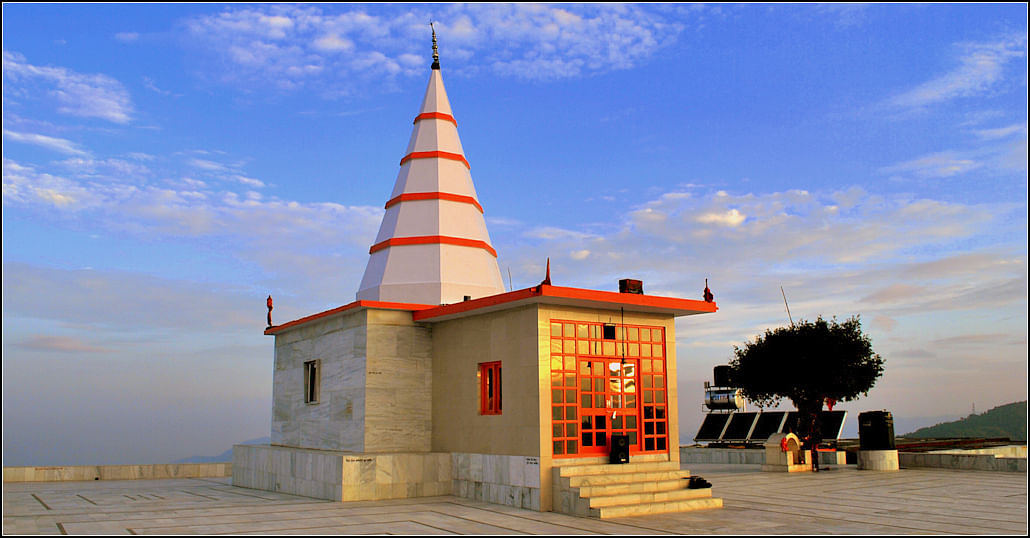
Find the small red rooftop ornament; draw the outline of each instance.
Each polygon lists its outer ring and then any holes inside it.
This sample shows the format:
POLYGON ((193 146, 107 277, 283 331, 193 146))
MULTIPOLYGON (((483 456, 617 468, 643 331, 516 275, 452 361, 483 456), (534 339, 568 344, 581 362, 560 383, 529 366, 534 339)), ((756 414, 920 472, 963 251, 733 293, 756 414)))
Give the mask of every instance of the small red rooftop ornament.
POLYGON ((546 271, 545 278, 537 287, 537 292, 542 291, 542 286, 545 285, 551 286, 550 269, 549 258, 548 256, 546 264, 546 271))
POLYGON ((705 281, 705 286, 703 294, 704 301, 710 303, 714 301, 714 296, 708 286, 708 282, 707 277, 705 281))
POLYGON ((266 301, 268 311, 267 316, 267 326, 271 328, 272 324, 271 313, 273 309, 273 300, 270 294, 266 301))

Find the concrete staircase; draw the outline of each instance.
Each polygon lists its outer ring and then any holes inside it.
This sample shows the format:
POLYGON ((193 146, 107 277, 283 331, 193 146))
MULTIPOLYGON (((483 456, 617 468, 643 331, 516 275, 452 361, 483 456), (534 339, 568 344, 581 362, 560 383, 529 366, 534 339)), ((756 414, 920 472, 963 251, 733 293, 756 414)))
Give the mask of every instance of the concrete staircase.
POLYGON ((687 489, 689 471, 680 470, 678 462, 662 461, 620 464, 577 464, 554 467, 553 477, 554 510, 568 514, 601 519, 689 511, 723 507, 722 499, 712 497, 711 488, 687 489))

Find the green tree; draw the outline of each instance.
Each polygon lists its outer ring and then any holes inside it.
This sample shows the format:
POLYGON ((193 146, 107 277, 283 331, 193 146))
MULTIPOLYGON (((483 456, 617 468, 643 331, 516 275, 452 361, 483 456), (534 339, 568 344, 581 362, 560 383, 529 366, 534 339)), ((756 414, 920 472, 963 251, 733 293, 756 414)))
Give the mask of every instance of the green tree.
POLYGON ((855 316, 841 323, 834 318, 828 322, 820 317, 814 322, 801 320, 798 324, 769 330, 741 347, 734 346, 735 357, 730 362, 732 384, 742 389, 745 398, 762 407, 775 406, 784 398, 790 399, 801 413, 809 413, 821 410, 824 399, 829 398, 839 401, 850 401, 867 394, 884 370, 884 360, 873 351, 870 338, 862 333, 859 317, 855 316))

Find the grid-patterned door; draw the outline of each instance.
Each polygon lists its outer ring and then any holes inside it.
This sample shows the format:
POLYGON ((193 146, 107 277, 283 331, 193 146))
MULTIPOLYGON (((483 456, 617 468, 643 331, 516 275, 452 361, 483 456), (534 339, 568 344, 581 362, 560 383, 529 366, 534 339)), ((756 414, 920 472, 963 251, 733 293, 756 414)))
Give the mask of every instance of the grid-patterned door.
POLYGON ((628 435, 630 446, 636 446, 638 426, 637 363, 636 359, 620 359, 584 358, 579 360, 581 454, 605 454, 609 453, 610 439, 613 434, 628 435))

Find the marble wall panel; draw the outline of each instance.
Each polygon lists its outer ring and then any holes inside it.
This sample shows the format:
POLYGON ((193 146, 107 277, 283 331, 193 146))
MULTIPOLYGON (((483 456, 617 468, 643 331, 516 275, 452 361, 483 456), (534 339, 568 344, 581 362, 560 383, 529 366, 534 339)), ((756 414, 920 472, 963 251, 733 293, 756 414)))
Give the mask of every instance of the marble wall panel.
POLYGON ((431 413, 432 377, 430 328, 414 324, 409 313, 383 310, 369 310, 367 357, 365 371, 365 452, 408 451, 428 452, 431 447, 432 417, 431 413))
POLYGON ((235 472, 231 473, 234 485, 333 500, 371 500, 430 495, 442 495, 451 493, 451 454, 436 453, 359 454, 336 451, 315 450, 265 445, 241 445, 234 449, 235 472))
POLYGON ((365 311, 358 311, 325 318, 276 335, 276 363, 273 380, 273 413, 271 429, 272 444, 309 448, 360 451, 364 449, 364 385, 365 311), (304 403, 303 363, 312 360, 321 360, 321 373, 319 402, 314 404, 304 403))
POLYGON ((452 478, 451 483, 451 495, 521 508, 540 510, 540 468, 538 458, 512 455, 461 453, 450 453, 452 478))

